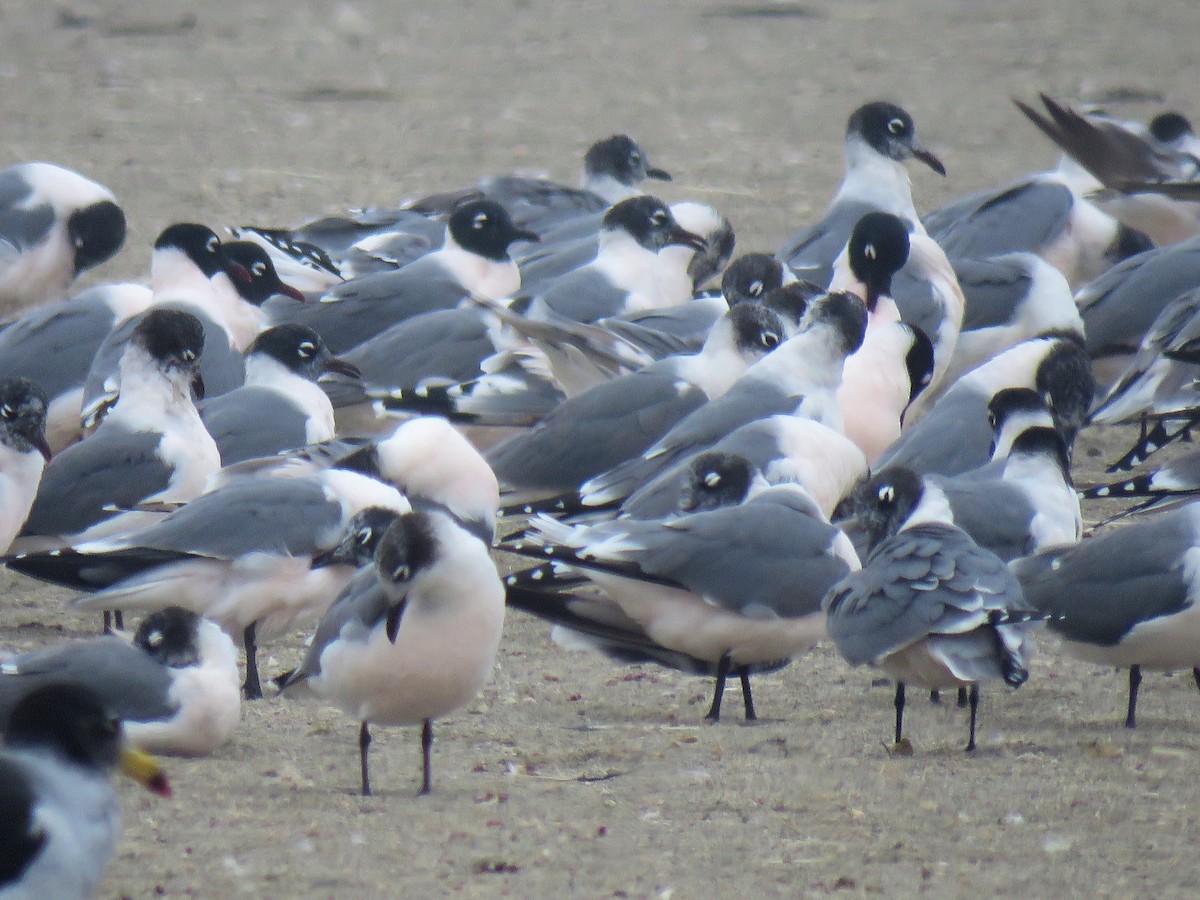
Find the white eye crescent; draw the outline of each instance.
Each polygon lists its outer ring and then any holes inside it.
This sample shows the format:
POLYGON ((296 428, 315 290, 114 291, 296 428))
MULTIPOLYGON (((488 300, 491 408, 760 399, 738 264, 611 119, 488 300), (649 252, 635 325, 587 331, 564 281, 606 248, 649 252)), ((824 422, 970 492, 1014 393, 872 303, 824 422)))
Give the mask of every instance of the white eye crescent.
POLYGON ((146 640, 148 645, 153 648, 159 648, 164 642, 164 636, 162 632, 158 630, 156 630, 149 633, 146 640))
POLYGON ((219 238, 214 235, 207 240, 205 247, 206 251, 210 253, 216 253, 219 246, 219 238))
POLYGON ((889 121, 887 126, 890 133, 897 135, 903 133, 905 129, 905 124, 903 120, 899 118, 894 118, 889 121))
POLYGON ((653 225, 660 226, 664 224, 668 221, 668 216, 666 212, 662 210, 657 210, 649 217, 653 225))
POLYGON ((16 411, 14 407, 7 403, 0 407, 0 417, 7 419, 14 418, 16 411))
POLYGON ((392 573, 392 579, 395 581, 406 581, 410 579, 411 575, 411 568, 406 564, 402 564, 394 569, 392 573))
POLYGON ((876 249, 873 244, 867 244, 864 248, 864 256, 870 260, 876 260, 878 255, 876 249))
POLYGON ((307 358, 312 356, 316 353, 317 349, 316 345, 309 341, 303 341, 298 347, 298 352, 302 357, 307 358))
POLYGON ((256 262, 251 266, 250 270, 253 275, 257 277, 262 277, 266 272, 266 264, 262 262, 256 262))
POLYGON ((361 530, 358 535, 358 544, 365 546, 370 542, 373 536, 373 528, 368 527, 361 530))
POLYGON ((473 218, 472 227, 477 230, 481 229, 489 223, 489 216, 485 213, 479 213, 473 218))
POLYGON ((721 477, 719 473, 715 472, 710 472, 705 475, 704 480, 705 485, 711 488, 715 487, 721 483, 721 477))
POLYGON ((894 501, 895 495, 895 491, 893 486, 889 484, 885 484, 878 490, 878 499, 882 504, 889 505, 894 501))
POLYGON ((761 337, 763 346, 772 349, 780 344, 780 338, 778 334, 774 332, 768 331, 763 333, 761 337))
POLYGON ((193 362, 196 358, 196 353, 189 349, 182 351, 181 358, 186 362, 193 362))

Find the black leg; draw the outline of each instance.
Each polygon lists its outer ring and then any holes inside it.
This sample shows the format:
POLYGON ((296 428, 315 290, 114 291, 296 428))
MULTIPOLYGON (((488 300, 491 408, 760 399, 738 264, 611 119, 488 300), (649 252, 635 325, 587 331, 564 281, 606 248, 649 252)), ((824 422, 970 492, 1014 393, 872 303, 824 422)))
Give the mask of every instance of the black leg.
MULTIPOLYGON (((976 750, 976 728, 977 712, 979 701, 979 687, 977 683, 971 683, 968 694, 968 703, 970 711, 969 740, 965 751, 970 752, 976 750)), ((960 694, 966 689, 960 688, 960 694)))
POLYGON ((112 613, 108 610, 104 610, 102 615, 103 617, 103 634, 112 634, 112 613))
POLYGON ((256 659, 256 623, 253 622, 244 629, 243 639, 246 658, 246 677, 243 687, 243 694, 247 700, 255 700, 263 697, 256 659))
POLYGON ((1138 690, 1142 677, 1139 665, 1131 665, 1129 673, 1129 687, 1127 717, 1125 723, 1125 728, 1132 729, 1136 727, 1136 710, 1138 690))
POLYGON ((967 708, 969 704, 969 692, 966 686, 960 686, 957 690, 957 697, 956 704, 959 709, 967 708))
POLYGON ((898 744, 902 741, 902 731, 903 713, 905 702, 905 683, 897 681, 894 699, 895 715, 895 743, 898 744))
POLYGON ((113 611, 113 623, 116 630, 124 630, 123 612, 118 609, 113 611))
POLYGON ((1200 688, 1200 667, 1193 667, 1193 674, 1194 680, 1198 688, 1200 688))
POLYGON ((419 796, 429 794, 432 788, 431 769, 431 751, 433 740, 432 724, 430 719, 425 719, 422 724, 421 741, 423 760, 423 781, 419 796))
POLYGON ((371 796, 368 765, 368 754, 371 738, 367 722, 362 722, 360 726, 359 740, 361 783, 361 796, 371 796))
POLYGON ((941 701, 940 695, 940 691, 936 689, 932 689, 929 693, 929 699, 930 703, 936 705, 940 705, 941 701))
POLYGON ((715 681, 714 694, 710 709, 705 717, 708 722, 715 723, 719 721, 725 683, 731 666, 731 661, 728 654, 724 654, 718 662, 715 681))
POLYGON ((738 668, 738 672, 742 689, 744 703, 745 717, 745 721, 755 721, 756 717, 751 690, 750 679, 750 669, 749 665, 743 665, 738 668))

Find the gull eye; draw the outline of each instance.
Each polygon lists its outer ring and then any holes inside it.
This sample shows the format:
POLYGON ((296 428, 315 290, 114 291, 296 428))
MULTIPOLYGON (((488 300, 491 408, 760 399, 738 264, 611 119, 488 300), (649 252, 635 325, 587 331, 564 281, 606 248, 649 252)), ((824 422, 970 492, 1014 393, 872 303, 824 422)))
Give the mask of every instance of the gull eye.
POLYGON ((995 429, 997 422, 996 415, 995 417, 994 413, 988 412, 988 423, 990 428, 995 429))
POLYGON ((905 130, 905 124, 903 120, 899 118, 893 118, 888 122, 887 127, 890 133, 896 135, 902 134, 905 130))
POLYGON ((365 546, 371 542, 373 535, 373 528, 367 527, 359 531, 357 539, 360 545, 365 546))
POLYGON ((250 268, 251 273, 257 277, 263 277, 267 271, 265 263, 260 261, 253 264, 250 268))
POLYGON ((298 345, 298 353, 303 358, 309 358, 316 354, 317 348, 315 344, 310 341, 305 341, 298 345))
POLYGON ((761 337, 762 345, 768 349, 772 349, 779 345, 780 341, 780 336, 776 333, 771 331, 767 331, 762 333, 761 337))
POLYGON ((408 581, 411 577, 411 568, 406 564, 401 564, 392 571, 392 581, 408 581))
POLYGON ((210 253, 216 253, 219 247, 220 242, 218 237, 214 235, 207 240, 205 246, 206 251, 210 253))
POLYGON ((12 405, 6 403, 0 406, 0 417, 7 419, 11 419, 16 415, 16 411, 12 405))
POLYGON ((641 157, 640 153, 636 151, 632 151, 629 156, 629 161, 636 166, 641 162, 641 157))
POLYGON ((748 296, 757 297, 762 295, 765 289, 764 283, 760 280, 754 280, 748 287, 746 292, 748 296))
POLYGON ((703 480, 705 485, 710 488, 714 488, 720 484, 722 479, 720 474, 716 472, 710 472, 705 475, 703 480))
POLYGON ((489 216, 485 213, 477 213, 473 220, 472 226, 475 230, 479 230, 485 227, 490 221, 489 216))
POLYGON ((196 360, 197 356, 194 350, 188 349, 182 350, 181 357, 184 362, 192 362, 196 360))
POLYGON ((866 258, 873 261, 877 259, 878 254, 874 244, 866 244, 864 247, 863 253, 866 258))
POLYGON ((895 490, 893 486, 889 484, 885 484, 878 490, 878 499, 881 504, 887 506, 893 504, 895 497, 895 490))
POLYGON ((667 223, 668 219, 667 211, 659 209, 654 212, 650 217, 650 222, 656 226, 661 226, 667 223))
POLYGON ((158 648, 162 646, 164 642, 164 634, 159 630, 154 630, 147 635, 146 642, 152 648, 158 648))

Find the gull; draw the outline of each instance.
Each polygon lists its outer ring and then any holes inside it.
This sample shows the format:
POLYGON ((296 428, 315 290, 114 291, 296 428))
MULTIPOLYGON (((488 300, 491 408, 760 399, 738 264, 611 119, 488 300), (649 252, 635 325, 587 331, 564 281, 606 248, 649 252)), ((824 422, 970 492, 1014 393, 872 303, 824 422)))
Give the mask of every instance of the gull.
POLYGON ((359 742, 362 795, 371 795, 368 764, 370 725, 420 725, 423 768, 421 795, 432 790, 431 754, 433 722, 472 700, 490 678, 504 623, 504 589, 485 545, 443 513, 417 511, 399 516, 386 530, 375 551, 374 570, 379 590, 348 594, 330 608, 318 629, 304 662, 284 683, 285 692, 300 683, 360 721, 359 742))
POLYGON ((822 605, 827 614, 829 634, 842 657, 852 666, 879 665, 895 679, 895 744, 902 746, 906 683, 934 689, 969 685, 970 723, 967 751, 974 751, 980 680, 999 680, 1018 688, 1028 677, 1028 660, 1033 648, 1028 634, 1037 612, 1023 598, 1020 585, 999 557, 982 548, 955 524, 944 493, 910 469, 891 467, 878 472, 856 495, 867 524, 870 552, 861 569, 831 588, 822 605))

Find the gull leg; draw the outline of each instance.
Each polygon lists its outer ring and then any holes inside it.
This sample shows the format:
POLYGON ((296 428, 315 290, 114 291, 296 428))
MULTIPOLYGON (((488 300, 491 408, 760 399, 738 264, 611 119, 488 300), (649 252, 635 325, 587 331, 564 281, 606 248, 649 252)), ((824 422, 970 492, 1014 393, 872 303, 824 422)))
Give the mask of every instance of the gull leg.
POLYGON ((731 665, 729 654, 725 654, 719 659, 715 681, 714 694, 710 709, 705 717, 705 721, 715 723, 719 721, 721 707, 726 681, 731 665))
POLYGON ((1140 666, 1135 664, 1130 667, 1129 676, 1129 686, 1127 716, 1125 723, 1125 728, 1132 729, 1136 727, 1136 710, 1138 691, 1142 679, 1140 666))
POLYGON ((749 664, 739 667, 738 672, 741 683, 744 703, 745 719, 747 722, 756 720, 756 714, 751 691, 750 678, 750 669, 749 664))
POLYGON ((905 702, 905 683, 897 681, 894 699, 895 715, 895 743, 898 744, 902 741, 902 731, 903 713, 905 702))
POLYGON ((431 751, 433 740, 432 724, 430 719, 425 719, 422 724, 421 741, 423 760, 423 781, 419 795, 428 795, 431 791, 431 751))
POLYGON ((361 796, 371 796, 368 765, 368 754, 371 738, 367 722, 363 721, 360 726, 359 740, 361 785, 361 796))
POLYGON ((256 653, 257 649, 256 638, 256 623, 253 622, 244 629, 243 638, 246 660, 246 677, 243 687, 243 694, 247 700, 254 700, 263 698, 257 665, 256 653))
MULTIPOLYGON (((969 739, 966 751, 970 752, 976 750, 976 730, 977 712, 979 701, 979 688, 978 683, 972 683, 969 688, 968 701, 970 712, 969 739)), ((965 688, 960 688, 961 693, 965 688)))

